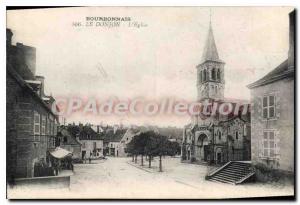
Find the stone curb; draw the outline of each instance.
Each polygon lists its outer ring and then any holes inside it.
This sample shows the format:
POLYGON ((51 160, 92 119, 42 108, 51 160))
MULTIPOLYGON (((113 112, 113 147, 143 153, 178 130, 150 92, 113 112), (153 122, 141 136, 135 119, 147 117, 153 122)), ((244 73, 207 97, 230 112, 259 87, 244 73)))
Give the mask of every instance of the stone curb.
MULTIPOLYGON (((153 170, 150 170, 140 166, 140 165, 135 164, 127 161, 127 165, 128 164, 142 170, 150 173, 157 173, 153 170)), ((158 170, 157 172, 159 173, 158 170)))

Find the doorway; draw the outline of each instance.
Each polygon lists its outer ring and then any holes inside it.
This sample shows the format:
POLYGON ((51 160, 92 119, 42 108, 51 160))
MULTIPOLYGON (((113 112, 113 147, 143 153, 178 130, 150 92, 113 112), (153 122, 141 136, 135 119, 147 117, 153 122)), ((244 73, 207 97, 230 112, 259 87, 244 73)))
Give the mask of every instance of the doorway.
POLYGON ((221 164, 222 162, 222 155, 219 151, 217 154, 217 164, 221 164))
POLYGON ((82 159, 84 159, 86 155, 86 151, 82 151, 82 159))

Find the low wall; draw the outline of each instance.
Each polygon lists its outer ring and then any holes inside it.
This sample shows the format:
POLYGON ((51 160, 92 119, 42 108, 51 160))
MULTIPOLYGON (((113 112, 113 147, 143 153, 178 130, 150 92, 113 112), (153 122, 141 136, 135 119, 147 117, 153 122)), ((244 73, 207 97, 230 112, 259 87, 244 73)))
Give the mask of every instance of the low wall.
POLYGON ((49 176, 45 177, 41 177, 27 178, 23 178, 15 179, 15 182, 16 188, 23 188, 21 187, 28 188, 43 188, 41 189, 47 188, 51 189, 62 188, 69 188, 70 186, 70 176, 49 176))

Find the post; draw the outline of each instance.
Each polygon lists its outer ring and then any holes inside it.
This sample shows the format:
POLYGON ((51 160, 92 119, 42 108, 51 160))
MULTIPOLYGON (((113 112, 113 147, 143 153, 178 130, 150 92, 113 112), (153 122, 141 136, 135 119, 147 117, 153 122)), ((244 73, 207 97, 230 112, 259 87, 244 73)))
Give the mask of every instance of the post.
POLYGON ((159 159, 159 172, 162 172, 162 158, 161 160, 162 156, 160 154, 159 159))
POLYGON ((135 155, 135 163, 137 163, 137 155, 135 155))
POLYGON ((141 166, 145 165, 143 163, 143 155, 141 155, 141 166))
POLYGON ((132 162, 134 162, 134 155, 132 155, 132 162))

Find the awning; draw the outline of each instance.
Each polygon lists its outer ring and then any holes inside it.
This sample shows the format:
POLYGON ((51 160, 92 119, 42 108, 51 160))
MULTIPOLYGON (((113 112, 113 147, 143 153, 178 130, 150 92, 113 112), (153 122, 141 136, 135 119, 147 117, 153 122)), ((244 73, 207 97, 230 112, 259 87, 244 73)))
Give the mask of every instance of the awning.
POLYGON ((59 147, 58 147, 52 152, 49 153, 53 156, 53 157, 58 159, 62 159, 66 157, 74 155, 72 154, 73 153, 69 151, 59 147))

